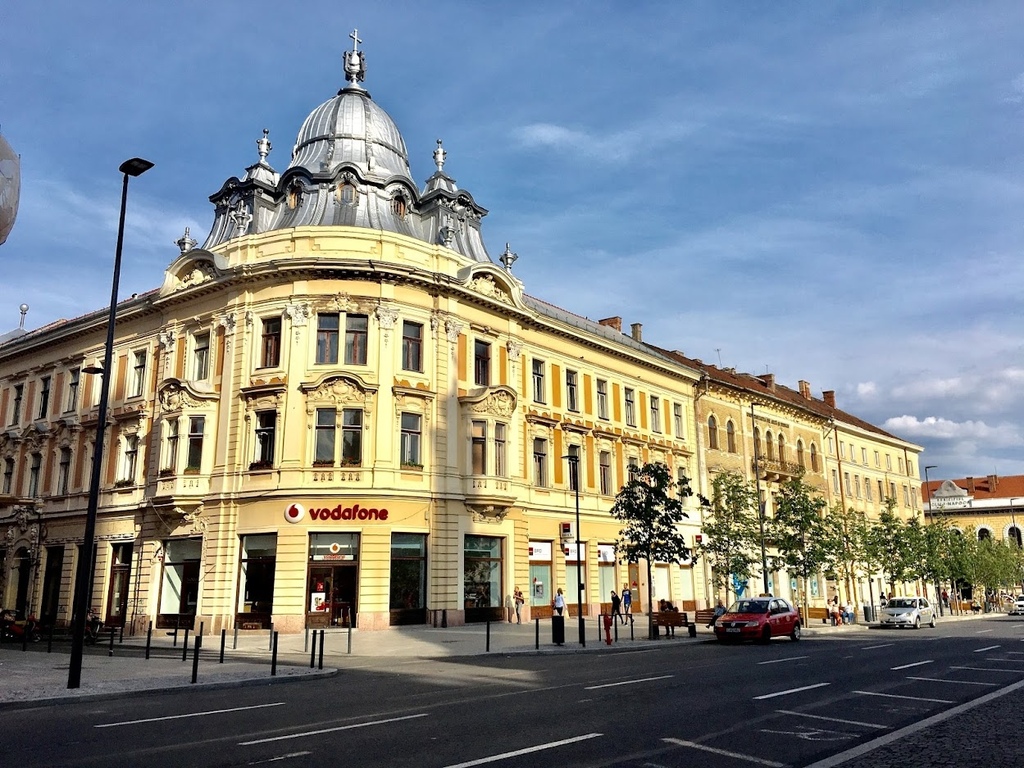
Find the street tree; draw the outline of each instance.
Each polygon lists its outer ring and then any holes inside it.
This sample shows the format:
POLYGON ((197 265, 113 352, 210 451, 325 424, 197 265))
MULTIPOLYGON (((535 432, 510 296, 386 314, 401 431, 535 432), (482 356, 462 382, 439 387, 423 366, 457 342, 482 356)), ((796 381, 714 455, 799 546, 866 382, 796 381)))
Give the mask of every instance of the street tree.
POLYGON ((751 483, 735 472, 725 472, 715 476, 712 482, 711 498, 700 497, 702 509, 702 539, 697 548, 698 555, 705 557, 711 568, 713 584, 716 591, 727 590, 733 577, 741 584, 749 581, 759 560, 760 532, 757 507, 758 501, 756 490, 751 483))
MULTIPOLYGON (((871 561, 866 546, 867 534, 870 524, 865 513, 851 508, 844 511, 839 503, 825 511, 823 522, 824 531, 823 545, 826 549, 825 568, 836 573, 843 581, 848 599, 854 600, 854 584, 862 572, 873 573, 876 569, 871 561)), ((873 603, 873 590, 869 576, 868 582, 870 598, 873 603)))
POLYGON ((906 581, 912 578, 912 564, 915 557, 914 547, 908 538, 906 527, 895 510, 896 499, 888 497, 877 521, 873 522, 868 531, 867 544, 871 560, 880 564, 882 571, 889 586, 890 593, 894 592, 896 583, 906 581))
POLYGON ((647 598, 649 621, 649 635, 653 638, 653 593, 652 562, 682 562, 692 553, 679 526, 688 515, 683 511, 682 499, 693 495, 688 480, 684 475, 678 483, 674 481, 669 467, 662 462, 646 463, 631 474, 629 480, 620 490, 611 511, 612 516, 623 524, 616 545, 617 556, 629 563, 646 562, 647 576, 647 598))
POLYGON ((790 575, 800 578, 805 617, 809 615, 807 584, 811 576, 817 574, 829 559, 830 549, 822 513, 827 505, 826 500, 814 489, 805 483, 801 477, 795 477, 783 483, 774 497, 774 516, 770 522, 768 538, 775 552, 771 559, 773 570, 785 569, 790 575))

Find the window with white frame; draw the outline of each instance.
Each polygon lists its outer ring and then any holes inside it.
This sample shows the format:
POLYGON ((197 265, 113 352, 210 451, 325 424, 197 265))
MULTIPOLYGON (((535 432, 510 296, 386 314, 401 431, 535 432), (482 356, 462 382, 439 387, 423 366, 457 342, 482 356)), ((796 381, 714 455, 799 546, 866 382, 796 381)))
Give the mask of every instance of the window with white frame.
POLYGON ((172 417, 164 422, 163 430, 164 438, 164 456, 161 469, 169 474, 175 473, 177 464, 177 454, 179 441, 180 417, 172 417))
POLYGON ((423 466, 421 450, 422 426, 422 416, 419 414, 406 412, 401 414, 400 459, 402 467, 418 468, 423 466))
POLYGON ((345 360, 346 365, 367 365, 368 336, 368 315, 347 314, 346 319, 345 360))
POLYGON ((317 318, 317 329, 315 362, 320 365, 327 364, 337 364, 339 348, 339 313, 318 313, 317 318))
POLYGON ((28 496, 32 498, 39 496, 40 489, 39 485, 42 459, 42 455, 38 453, 33 453, 30 458, 30 466, 28 492, 28 496))
POLYGON ((606 380, 598 379, 596 383, 597 401, 597 413, 598 417, 605 420, 609 419, 608 402, 608 384, 606 380))
POLYGON ((683 439, 685 436, 684 432, 683 411, 683 406, 679 403, 673 403, 673 422, 674 435, 679 439, 683 439))
POLYGON ((886 470, 888 471, 892 471, 892 467, 891 456, 892 455, 886 454, 885 458, 886 470))
POLYGON ((274 466, 276 437, 277 415, 277 410, 263 410, 256 412, 255 447, 254 464, 256 468, 268 468, 274 466))
POLYGON ((630 456, 627 460, 627 473, 630 480, 634 480, 640 468, 638 457, 630 456))
POLYGON ((203 449, 205 425, 205 417, 201 416, 194 416, 189 418, 189 426, 188 441, 186 463, 186 472, 200 472, 202 465, 203 449))
POLYGON ((402 337, 402 369, 406 371, 423 372, 422 357, 423 324, 404 321, 402 337))
POLYGON ((547 487, 548 483, 547 457, 548 451, 547 444, 547 440, 543 438, 534 438, 533 445, 534 485, 538 487, 547 487))
POLYGON ((624 391, 625 413, 625 421, 628 426, 636 427, 635 398, 634 390, 630 388, 625 388, 624 391))
POLYGON ((662 428, 660 410, 660 398, 652 395, 650 397, 650 407, 651 429, 653 432, 658 433, 662 432, 662 428))
POLYGON ((337 410, 333 408, 317 408, 315 412, 314 447, 314 466, 333 466, 335 459, 337 419, 337 410))
POLYGON ((507 441, 506 437, 507 429, 507 425, 502 423, 495 423, 494 428, 495 466, 495 475, 498 477, 508 477, 507 454, 507 441))
POLYGON ((600 493, 607 496, 612 494, 611 457, 610 451, 601 451, 599 454, 599 471, 600 493))
POLYGON ((833 488, 835 493, 840 493, 840 488, 838 471, 834 469, 831 471, 832 477, 833 488))
POLYGON ((862 464, 868 465, 868 453, 866 447, 861 447, 861 454, 862 464))
POLYGON ((566 396, 567 410, 575 412, 579 411, 578 400, 578 372, 571 370, 566 370, 566 396))
POLYGON ((71 412, 77 410, 80 379, 81 372, 79 368, 73 368, 68 373, 68 389, 65 407, 65 412, 71 412))
POLYGON ((873 495, 871 483, 869 479, 865 478, 864 487, 865 496, 866 500, 871 501, 873 500, 873 495))
POLYGON ((147 363, 147 350, 138 350, 133 353, 133 363, 131 389, 131 397, 138 397, 142 396, 145 390, 145 383, 147 363))
POLYGON ((487 472, 486 451, 487 435, 487 424, 483 421, 473 421, 471 432, 471 473, 474 475, 485 475, 487 472))
POLYGON ((49 407, 51 387, 51 376, 43 376, 40 381, 40 393, 39 408, 37 416, 38 419, 45 419, 49 407))
POLYGON ((909 508, 910 504, 909 487, 906 485, 902 485, 903 497, 903 505, 909 508))
POLYGON ((122 483, 127 483, 134 484, 136 481, 139 445, 139 438, 137 434, 128 434, 124 436, 123 447, 122 473, 121 478, 122 483))
POLYGON ((546 403, 545 369, 545 361, 534 358, 532 361, 533 400, 538 403, 546 403))
POLYGON ((861 484, 859 475, 854 475, 854 481, 855 497, 859 499, 861 498, 861 484))
POLYGON ((193 337, 193 379, 197 381, 204 381, 208 379, 210 374, 210 332, 196 333, 193 337))
POLYGON ((262 321, 260 364, 260 368, 275 368, 280 366, 282 322, 280 317, 264 317, 262 321))
POLYGON ((342 466, 360 466, 362 462, 362 444, 363 410, 355 408, 345 408, 342 413, 342 466))
POLYGON ((875 450, 874 453, 874 464, 876 467, 880 467, 880 455, 879 451, 875 450))

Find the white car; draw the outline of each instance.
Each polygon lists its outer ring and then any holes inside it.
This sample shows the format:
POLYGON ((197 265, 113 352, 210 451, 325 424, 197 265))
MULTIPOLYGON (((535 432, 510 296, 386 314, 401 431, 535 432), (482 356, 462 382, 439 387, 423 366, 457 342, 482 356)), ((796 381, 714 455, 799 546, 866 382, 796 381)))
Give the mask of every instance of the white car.
POLYGON ((908 626, 919 629, 923 622, 934 628, 936 624, 934 610, 927 599, 918 597, 897 597, 889 600, 886 606, 881 612, 881 627, 899 627, 908 626))
POLYGON ((1024 615, 1024 593, 1016 597, 1013 607, 1009 613, 1009 615, 1024 615))

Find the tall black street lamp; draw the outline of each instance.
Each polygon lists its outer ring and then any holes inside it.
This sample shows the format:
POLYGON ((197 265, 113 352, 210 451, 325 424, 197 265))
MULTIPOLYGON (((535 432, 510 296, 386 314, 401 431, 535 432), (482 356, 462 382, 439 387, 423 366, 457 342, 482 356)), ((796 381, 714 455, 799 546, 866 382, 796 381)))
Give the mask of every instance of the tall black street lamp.
POLYGON ((579 464, 580 458, 578 454, 570 454, 563 457, 569 461, 570 478, 575 490, 575 506, 576 528, 575 536, 577 583, 577 606, 579 641, 582 647, 586 647, 585 626, 582 610, 584 585, 582 580, 580 526, 580 483, 579 464))
POLYGON ((80 687, 86 621, 93 574, 92 552, 94 545, 104 439, 108 405, 115 325, 129 177, 137 177, 151 168, 155 164, 141 158, 133 158, 122 163, 119 169, 123 176, 119 223, 113 271, 111 297, 101 382, 97 427, 92 461, 85 529, 81 554, 77 563, 72 618, 72 645, 67 688, 72 689, 80 687))
POLYGON ((761 498, 761 492, 760 477, 761 471, 759 451, 759 438, 757 431, 753 402, 750 407, 752 423, 752 433, 754 444, 754 463, 759 525, 760 529, 760 542, 764 595, 770 595, 765 535, 765 505, 761 498))
MULTIPOLYGON (((925 482, 926 499, 928 510, 928 516, 932 515, 930 487, 928 472, 931 469, 937 468, 937 465, 928 465, 924 467, 926 484, 925 482)), ((937 593, 936 597, 938 598, 936 602, 938 602, 940 611, 940 615, 943 615, 944 608, 940 593, 937 593)))

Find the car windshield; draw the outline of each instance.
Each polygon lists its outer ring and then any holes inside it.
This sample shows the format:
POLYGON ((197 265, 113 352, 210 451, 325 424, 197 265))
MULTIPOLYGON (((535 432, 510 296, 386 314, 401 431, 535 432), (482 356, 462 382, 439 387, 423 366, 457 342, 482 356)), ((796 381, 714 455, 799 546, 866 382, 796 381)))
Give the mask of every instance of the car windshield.
POLYGON ((889 600, 888 607, 891 608, 912 608, 916 607, 916 601, 913 599, 901 598, 889 600))
POLYGON ((767 613, 769 605, 768 601, 762 600, 740 600, 733 603, 729 610, 730 613, 745 613, 760 614, 767 613))

